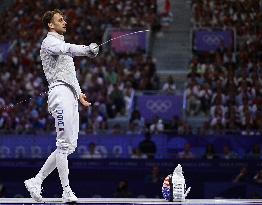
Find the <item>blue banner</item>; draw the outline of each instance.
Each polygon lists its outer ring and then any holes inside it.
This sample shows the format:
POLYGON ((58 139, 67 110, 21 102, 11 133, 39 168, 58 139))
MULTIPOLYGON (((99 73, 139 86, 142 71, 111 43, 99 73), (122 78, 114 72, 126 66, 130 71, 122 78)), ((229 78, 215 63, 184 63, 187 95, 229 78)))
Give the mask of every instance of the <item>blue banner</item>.
POLYGON ((199 30, 194 32, 194 47, 193 45, 194 50, 201 51, 213 51, 219 48, 219 46, 223 43, 225 48, 232 48, 233 46, 233 32, 230 30, 199 30))
POLYGON ((144 95, 138 97, 137 102, 138 107, 139 111, 144 118, 148 121, 151 121, 154 116, 158 116, 162 119, 171 121, 174 116, 180 116, 182 108, 183 100, 182 96, 170 95, 144 95))
MULTIPOLYGON (((191 146, 191 150, 197 158, 201 157, 204 153, 206 144, 210 143, 214 145, 215 151, 217 153, 222 153, 223 145, 226 144, 240 156, 244 156, 251 151, 253 144, 262 144, 261 136, 203 136, 177 136, 164 134, 152 135, 152 140, 157 146, 156 158, 167 158, 171 157, 174 158, 178 152, 182 150, 185 143, 189 143, 191 146)), ((55 150, 55 135, 41 135, 37 136, 31 135, 8 135, 0 137, 0 159, 9 158, 46 158, 51 152, 55 150)), ((87 152, 89 143, 94 142, 97 146, 97 151, 101 154, 103 158, 130 158, 132 153, 132 149, 137 147, 144 138, 144 135, 115 135, 105 134, 103 135, 80 135, 78 141, 78 147, 72 157, 77 158, 81 158, 87 152)))
POLYGON ((110 36, 112 39, 116 39, 112 41, 111 42, 111 47, 117 52, 134 52, 138 50, 138 49, 145 50, 146 50, 147 36, 147 32, 142 32, 136 33, 132 35, 127 35, 127 34, 138 31, 136 30, 120 30, 116 31, 111 31, 110 36), (120 38, 117 38, 123 35, 126 35, 120 38))

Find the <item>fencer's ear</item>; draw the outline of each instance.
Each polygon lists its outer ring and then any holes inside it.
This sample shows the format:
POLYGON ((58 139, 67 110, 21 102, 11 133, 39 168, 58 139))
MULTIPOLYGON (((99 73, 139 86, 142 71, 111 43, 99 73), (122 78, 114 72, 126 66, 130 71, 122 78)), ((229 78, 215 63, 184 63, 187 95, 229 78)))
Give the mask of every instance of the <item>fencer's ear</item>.
POLYGON ((49 30, 50 29, 54 29, 54 26, 52 22, 48 23, 49 30))

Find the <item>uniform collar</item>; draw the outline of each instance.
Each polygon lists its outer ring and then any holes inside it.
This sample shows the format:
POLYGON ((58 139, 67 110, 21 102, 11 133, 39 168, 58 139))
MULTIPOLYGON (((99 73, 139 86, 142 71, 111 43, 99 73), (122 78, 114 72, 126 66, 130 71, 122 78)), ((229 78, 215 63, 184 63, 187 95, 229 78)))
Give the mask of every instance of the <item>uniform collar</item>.
POLYGON ((59 39, 59 40, 63 40, 64 42, 64 36, 59 34, 56 32, 48 32, 47 36, 48 35, 51 35, 59 39))

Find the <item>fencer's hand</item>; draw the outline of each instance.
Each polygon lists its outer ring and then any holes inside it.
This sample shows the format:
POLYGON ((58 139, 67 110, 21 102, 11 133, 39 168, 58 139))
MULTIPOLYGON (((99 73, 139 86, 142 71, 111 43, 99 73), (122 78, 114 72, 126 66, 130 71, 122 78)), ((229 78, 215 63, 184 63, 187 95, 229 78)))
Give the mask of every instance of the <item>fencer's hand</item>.
POLYGON ((89 46, 91 55, 93 56, 91 57, 96 57, 99 51, 99 47, 96 43, 91 43, 89 46))
POLYGON ((88 107, 92 104, 91 103, 87 101, 87 98, 85 94, 81 93, 80 92, 79 99, 80 101, 83 106, 88 107))

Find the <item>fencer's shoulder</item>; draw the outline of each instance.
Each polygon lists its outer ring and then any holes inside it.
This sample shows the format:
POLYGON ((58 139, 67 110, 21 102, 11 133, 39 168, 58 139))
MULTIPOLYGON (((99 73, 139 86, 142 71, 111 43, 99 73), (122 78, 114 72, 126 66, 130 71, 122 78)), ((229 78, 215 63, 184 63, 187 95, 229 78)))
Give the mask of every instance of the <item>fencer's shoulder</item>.
POLYGON ((41 46, 41 48, 44 48, 48 43, 52 41, 53 40, 49 38, 51 37, 47 36, 43 39, 41 46))
POLYGON ((47 50, 55 45, 58 45, 62 42, 58 41, 60 40, 51 35, 47 35, 43 40, 41 46, 41 50, 47 50))
POLYGON ((56 42, 60 42, 61 40, 52 35, 48 35, 43 39, 42 44, 43 45, 56 42))

